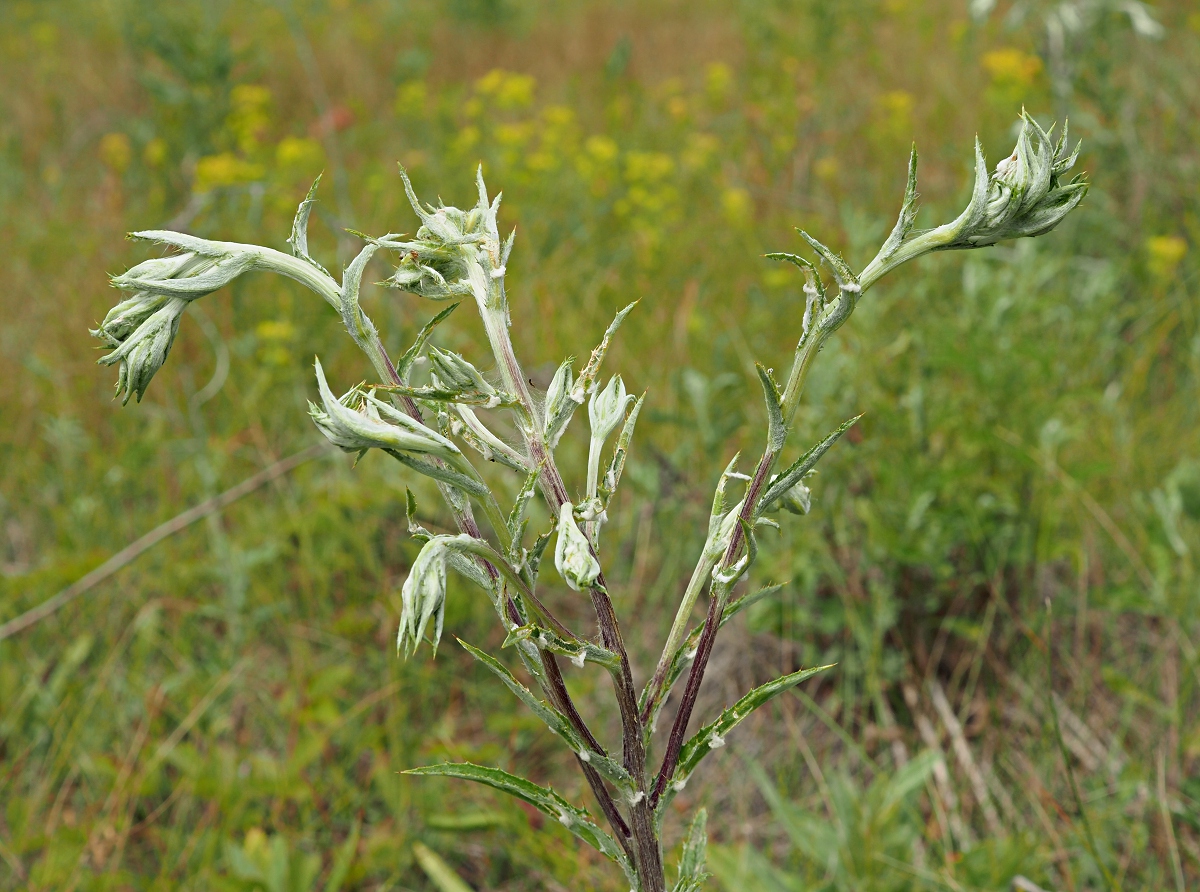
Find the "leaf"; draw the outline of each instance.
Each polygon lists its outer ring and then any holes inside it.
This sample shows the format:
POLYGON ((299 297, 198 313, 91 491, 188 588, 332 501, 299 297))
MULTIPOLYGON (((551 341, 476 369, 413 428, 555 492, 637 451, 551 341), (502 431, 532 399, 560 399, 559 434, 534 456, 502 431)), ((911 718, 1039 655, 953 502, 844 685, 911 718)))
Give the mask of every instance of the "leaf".
POLYGON ((786 440, 787 428, 781 404, 781 398, 778 387, 771 377, 770 371, 759 363, 755 365, 764 393, 768 418, 768 448, 773 452, 778 453, 782 448, 786 440))
POLYGON ((863 416, 859 415, 848 420, 833 432, 803 455, 799 459, 773 479, 760 499, 755 514, 761 514, 772 503, 781 497, 807 474, 840 437, 863 416))
POLYGON ((411 347, 403 354, 396 366, 397 373, 403 382, 407 382, 409 373, 416 359, 424 348, 435 328, 443 321, 458 307, 460 303, 454 303, 434 316, 420 331, 411 347))
POLYGON ((671 892, 698 892, 708 875, 705 871, 707 837, 706 832, 707 812, 702 807, 696 814, 690 826, 681 857, 678 879, 671 892))
POLYGON ((370 353, 374 349, 377 336, 375 327, 359 306, 359 295, 362 276, 369 261, 378 249, 378 245, 369 243, 364 247, 344 271, 340 295, 340 312, 347 331, 359 346, 370 353))
POLYGON ((491 671, 583 761, 591 765, 604 777, 615 785, 627 798, 635 794, 635 787, 632 779, 624 767, 607 756, 592 749, 561 712, 538 698, 515 678, 507 668, 492 656, 459 639, 461 646, 491 671))
POLYGON ((587 641, 568 641, 554 632, 534 624, 526 624, 511 631, 502 645, 506 647, 517 642, 527 640, 544 650, 568 657, 575 666, 582 668, 585 662, 594 662, 611 671, 619 671, 620 659, 616 653, 587 641))
POLYGON ((918 195, 916 191, 917 175, 917 153, 915 142, 911 149, 906 190, 901 210, 897 221, 892 231, 878 253, 878 261, 885 262, 891 258, 902 244, 912 229, 917 212, 916 201, 918 195))
POLYGON ((731 707, 724 710, 716 720, 702 728, 682 746, 675 772, 656 808, 657 812, 661 813, 676 793, 684 787, 690 775, 706 755, 713 750, 724 746, 724 738, 729 732, 754 711, 778 694, 791 688, 817 673, 832 668, 832 664, 823 666, 800 670, 758 687, 746 694, 731 707))
MULTIPOLYGON (((694 655, 703 629, 702 623, 693 628, 673 655, 664 679, 659 698, 647 724, 647 733, 650 733, 659 712, 664 704, 668 693, 681 675, 684 667, 694 655)), ((722 615, 721 628, 737 614, 767 596, 779 591, 785 585, 781 583, 768 586, 733 601, 726 606, 722 615)), ((650 689, 648 682, 641 694, 639 702, 639 711, 644 710, 650 689)))
POLYGON ((308 262, 325 274, 329 275, 328 271, 310 256, 308 249, 307 227, 312 207, 316 201, 315 197, 322 175, 318 174, 305 198, 300 204, 295 215, 291 235, 286 241, 291 247, 293 255, 308 262))
POLYGON ((229 253, 229 247, 221 243, 182 233, 166 230, 147 230, 129 233, 127 237, 133 240, 150 241, 160 244, 165 244, 206 257, 215 258, 226 257, 229 253))
POLYGON ((634 301, 618 312, 606 330, 599 345, 593 350, 588 362, 575 383, 573 391, 575 402, 582 405, 583 398, 592 388, 592 384, 595 380, 613 336, 631 310, 637 305, 638 301, 634 301))
POLYGON ((632 876, 632 868, 618 844, 592 821, 589 812, 573 805, 549 788, 541 787, 527 780, 508 773, 500 769, 481 766, 470 763, 457 763, 428 766, 406 770, 404 774, 419 776, 439 776, 470 780, 492 787, 528 803, 559 822, 576 836, 621 866, 628 876, 632 876))
POLYGON ((432 884, 441 892, 474 892, 442 858, 422 843, 418 841, 413 843, 412 848, 415 860, 432 884))
POLYGON ((804 231, 797 229, 799 233, 817 253, 821 258, 831 269, 840 287, 856 282, 856 278, 851 269, 840 256, 804 231))
POLYGON ((632 409, 626 419, 614 449, 613 455, 600 487, 605 496, 606 503, 615 491, 622 475, 637 419, 647 395, 643 393, 634 404, 632 409))
POLYGON ((525 513, 528 506, 535 493, 542 468, 540 466, 529 472, 515 500, 511 511, 506 522, 510 536, 512 553, 510 557, 515 558, 521 546, 521 540, 525 522, 525 513))
POLYGON ((467 493, 478 497, 482 499, 488 497, 488 491, 484 484, 456 471, 444 466, 439 466, 427 461, 422 460, 401 452, 388 449, 384 450, 403 464, 420 473, 433 479, 457 488, 467 493))

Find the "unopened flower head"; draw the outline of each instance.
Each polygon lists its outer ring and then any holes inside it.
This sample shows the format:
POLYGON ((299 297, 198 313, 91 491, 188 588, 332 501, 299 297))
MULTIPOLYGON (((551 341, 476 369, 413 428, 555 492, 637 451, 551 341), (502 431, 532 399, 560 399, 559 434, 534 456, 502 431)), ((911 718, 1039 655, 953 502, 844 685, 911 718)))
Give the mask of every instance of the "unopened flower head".
POLYGON ((489 396, 496 396, 495 388, 485 380, 480 372, 468 361, 458 354, 431 347, 429 351, 429 358, 433 372, 443 386, 452 391, 477 393, 489 396))
POLYGON ((413 652, 424 638, 430 619, 434 619, 433 646, 435 652, 442 633, 446 590, 446 570, 449 554, 445 541, 452 537, 438 536, 429 540, 423 547, 412 567, 402 589, 402 610, 396 648, 407 656, 413 652))
POLYGON ((188 303, 222 287, 250 266, 253 260, 235 256, 211 257, 185 253, 144 261, 111 281, 117 288, 133 292, 133 296, 114 307, 92 334, 114 350, 97 361, 103 365, 119 364, 116 393, 125 405, 132 396, 140 401, 150 381, 165 362, 177 333, 181 316, 188 303))
POLYGON ((589 418, 591 426, 592 437, 601 441, 605 440, 616 426, 623 420, 628 406, 634 399, 633 395, 628 395, 620 375, 615 375, 603 390, 593 392, 589 402, 589 418))
POLYGON ((600 575, 600 565, 592 554, 587 540, 576 524, 573 515, 573 506, 568 501, 561 506, 558 525, 558 537, 555 552, 555 566, 559 573, 571 588, 578 591, 591 587, 600 575))
MULTIPOLYGON (((983 247, 1007 239, 1041 235, 1053 229, 1085 196, 1088 186, 1080 174, 1065 184, 1060 180, 1074 165, 1081 148, 1077 144, 1072 150, 1067 142, 1068 131, 1066 126, 1057 142, 1030 117, 1023 113, 1021 130, 1013 153, 998 163, 994 172, 987 180, 984 200, 973 199, 969 218, 948 248, 983 247)), ((982 184, 977 182, 976 191, 981 191, 982 184)))
POLYGON ((330 389, 318 359, 315 364, 321 404, 308 403, 310 415, 320 431, 334 444, 346 451, 356 452, 371 448, 403 453, 428 454, 451 460, 462 454, 452 442, 375 397, 356 388, 338 400, 330 389))
POLYGON ((432 299, 441 300, 473 294, 477 288, 470 280, 475 265, 495 270, 502 267, 501 250, 496 225, 496 214, 499 198, 489 206, 481 175, 478 179, 480 197, 477 206, 465 211, 454 207, 421 205, 406 174, 401 172, 409 202, 423 222, 412 241, 382 242, 402 255, 396 270, 389 282, 392 286, 432 299))
POLYGON ((785 510, 795 515, 806 515, 811 511, 812 497, 811 489, 802 480, 797 482, 780 496, 778 504, 785 510))

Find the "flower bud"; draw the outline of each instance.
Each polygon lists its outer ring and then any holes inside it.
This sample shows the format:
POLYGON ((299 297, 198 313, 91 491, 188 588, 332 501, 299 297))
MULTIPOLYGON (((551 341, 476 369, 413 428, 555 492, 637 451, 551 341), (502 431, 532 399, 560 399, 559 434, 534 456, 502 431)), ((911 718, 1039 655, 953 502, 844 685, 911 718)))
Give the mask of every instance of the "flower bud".
POLYGON ((390 406, 356 389, 337 400, 330 389, 318 359, 315 364, 322 406, 309 403, 310 417, 330 442, 348 452, 377 448, 393 452, 427 454, 447 459, 455 458, 461 454, 451 441, 390 406))
POLYGON ((406 657, 414 652, 424 638, 430 618, 435 619, 433 647, 435 651, 440 640, 443 627, 446 590, 446 567, 449 554, 445 544, 446 536, 438 536, 429 540, 423 547, 412 567, 402 589, 402 610, 397 639, 397 651, 403 651, 406 657))
POLYGON ((594 391, 589 402, 589 417, 593 439, 603 442, 617 425, 621 423, 630 402, 634 399, 633 395, 628 395, 620 375, 615 375, 602 391, 594 391))
POLYGON ((103 325, 92 333, 117 349, 97 361, 103 366, 120 362, 116 387, 116 396, 124 395, 122 403, 126 405, 131 395, 140 401, 149 382, 165 362, 178 330, 180 319, 189 302, 185 299, 139 294, 136 298, 126 301, 114 308, 113 313, 121 311, 120 317, 114 321, 111 334, 103 325))
POLYGON ((561 364, 550 383, 546 393, 545 408, 544 438, 550 447, 554 448, 570 420, 575 408, 580 404, 574 400, 572 393, 573 383, 572 360, 568 359, 561 364))
POLYGON ((811 511, 812 490, 802 481, 798 481, 779 497, 779 506, 793 514, 800 515, 806 515, 811 511))
POLYGON ((555 552, 555 566, 561 576, 573 590, 580 591, 593 585, 599 576, 601 567, 592 554, 587 540, 576 524, 573 515, 573 506, 567 501, 561 505, 558 526, 558 537, 555 552))
POLYGON ((444 387, 449 391, 477 393, 492 397, 498 396, 494 387, 486 381, 477 369, 460 355, 430 347, 429 354, 432 370, 444 387))
POLYGON ((1038 236, 1050 231, 1083 199, 1088 186, 1079 176, 1064 184, 1059 179, 1074 165, 1080 150, 1078 144, 1072 151, 1067 144, 1067 126, 1056 143, 1031 117, 1022 112, 1022 127, 1013 153, 999 163, 987 182, 985 199, 981 205, 974 202, 975 212, 948 248, 989 246, 1005 239, 1038 236))
POLYGON ((179 322, 187 303, 222 287, 253 265, 253 258, 244 254, 203 256, 189 250, 180 254, 144 261, 111 281, 117 287, 135 294, 114 307, 91 334, 115 350, 97 361, 104 366, 120 362, 116 396, 124 394, 123 405, 134 395, 139 403, 149 382, 165 362, 178 330, 179 322))

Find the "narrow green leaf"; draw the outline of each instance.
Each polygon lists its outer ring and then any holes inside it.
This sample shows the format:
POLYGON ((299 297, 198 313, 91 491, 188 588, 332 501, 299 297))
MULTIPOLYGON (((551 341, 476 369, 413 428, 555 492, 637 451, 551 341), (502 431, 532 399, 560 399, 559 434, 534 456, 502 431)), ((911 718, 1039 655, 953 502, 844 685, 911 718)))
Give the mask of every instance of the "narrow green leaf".
POLYGON ((294 218, 291 236, 286 240, 291 248, 293 255, 308 262, 325 274, 329 275, 328 271, 310 256, 308 248, 307 227, 312 207, 316 201, 315 197, 322 175, 318 174, 305 198, 300 204, 294 218))
POLYGON ((506 522, 510 536, 512 553, 510 557, 514 558, 519 553, 527 508, 535 493, 542 468, 540 466, 529 471, 514 503, 506 522))
POLYGON ((442 858, 422 843, 418 841, 413 843, 412 848, 415 860, 432 884, 441 892, 474 892, 442 858))
POLYGON ((538 698, 509 672, 507 668, 492 656, 458 639, 461 646, 491 671, 557 736, 583 761, 591 765, 604 777, 611 782, 627 797, 635 794, 634 782, 624 767, 607 756, 592 749, 561 712, 538 698))
MULTIPOLYGON (((682 674, 684 668, 694 656, 703 628, 703 624, 699 624, 693 628, 673 655, 665 676, 661 694, 647 725, 647 733, 650 733, 658 714, 665 702, 668 693, 682 674)), ((781 590, 784 583, 770 585, 728 603, 722 613, 721 628, 743 610, 766 597, 781 590)), ((641 693, 639 701, 639 711, 644 710, 649 691, 649 682, 641 693)))
POLYGON ((618 486, 621 478, 627 457, 629 445, 632 439, 637 419, 647 395, 643 393, 634 404, 625 421, 621 432, 616 443, 611 461, 600 485, 600 490, 604 496, 606 505, 618 486))
POLYGON ((612 671, 617 671, 620 666, 620 658, 616 653, 587 641, 568 641, 552 631, 534 624, 526 624, 511 631, 502 645, 506 647, 521 641, 529 641, 542 649, 567 657, 577 667, 582 668, 585 662, 596 663, 612 671))
POLYGON ((759 363, 755 363, 756 368, 764 393, 768 418, 768 448, 775 453, 781 450, 786 440, 787 428, 781 404, 781 398, 778 387, 772 378, 769 370, 759 363))
POLYGON ((369 261, 378 249, 379 245, 368 243, 344 270, 340 296, 340 313, 347 331, 359 346, 370 354, 376 347, 377 334, 374 325, 359 306, 359 296, 362 276, 369 261))
POLYGON ((488 491, 483 484, 463 474, 444 466, 439 466, 398 451, 384 450, 403 464, 420 473, 433 479, 457 488, 468 494, 483 498, 487 497, 488 491))
POLYGON ((856 277, 844 260, 837 254, 803 230, 797 229, 797 231, 809 244, 832 270, 839 286, 843 287, 848 284, 856 284, 856 277))
POLYGON ((419 776, 441 776, 475 781, 506 793, 528 803, 559 822, 579 838, 621 866, 631 876, 631 868, 622 850, 616 842, 593 822, 588 812, 573 805, 549 788, 542 787, 500 769, 481 766, 470 763, 457 763, 428 766, 407 770, 402 773, 419 776))
POLYGON ((916 200, 919 195, 916 191, 917 175, 917 153, 915 142, 911 149, 906 190, 901 210, 895 226, 878 253, 879 260, 885 262, 892 257, 911 231, 917 213, 916 200))
POLYGON ((411 347, 403 354, 395 368, 402 382, 408 382, 408 375, 415 361, 425 346, 436 327, 443 321, 458 307, 460 303, 454 303, 434 316, 420 331, 411 347))
POLYGON ((745 695, 731 707, 724 710, 716 720, 702 728, 682 746, 676 770, 656 808, 662 812, 675 794, 684 787, 691 774, 703 758, 713 750, 724 746, 726 735, 751 713, 778 694, 791 688, 817 673, 831 668, 833 664, 797 671, 756 688, 745 695))
POLYGON ((840 437, 864 416, 860 415, 847 420, 833 432, 805 453, 790 466, 773 479, 760 499, 756 511, 759 515, 772 503, 778 499, 807 474, 840 437))
MULTIPOLYGON (((590 390, 597 375, 613 336, 626 317, 639 302, 634 301, 618 312, 606 330, 599 345, 594 349, 587 364, 574 385, 574 392, 585 394, 590 390)), ((576 401, 581 404, 581 400, 576 401)))
POLYGON ((696 892, 701 889, 708 875, 705 870, 707 836, 706 831, 707 812, 702 807, 696 814, 690 826, 684 845, 680 863, 678 879, 671 892, 696 892))

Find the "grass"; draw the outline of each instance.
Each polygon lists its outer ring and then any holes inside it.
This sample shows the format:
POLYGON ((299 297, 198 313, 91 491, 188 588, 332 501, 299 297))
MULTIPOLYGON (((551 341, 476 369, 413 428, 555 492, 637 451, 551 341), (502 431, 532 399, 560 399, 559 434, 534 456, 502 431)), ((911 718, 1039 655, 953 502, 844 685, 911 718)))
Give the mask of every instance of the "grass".
MULTIPOLYGON (((631 390, 652 386, 628 477, 654 508, 616 511, 606 535, 625 557, 613 580, 620 612, 663 619, 626 632, 636 668, 646 673, 690 569, 664 543, 681 520, 699 531, 714 477, 757 427, 752 355, 786 357, 795 336, 799 282, 758 255, 791 247, 791 226, 819 231, 857 263, 895 217, 909 141, 918 141, 930 220, 960 206, 973 134, 997 148, 1022 103, 1043 122, 1068 111, 1095 187, 1052 241, 928 259, 872 292, 816 371, 797 422, 811 440, 859 411, 867 414, 817 479, 815 512, 763 548, 767 575, 790 582, 718 646, 698 713, 706 717, 773 673, 837 660, 839 668, 741 729, 685 793, 709 808, 717 881, 730 888, 1005 889, 1020 874, 1048 889, 1122 888, 1188 888, 1200 880, 1200 729, 1196 554, 1200 544, 1196 161, 1200 22, 1184 2, 1157 3, 1164 39, 1138 38, 1122 15, 1105 16, 1070 42, 1071 92, 1054 92, 1039 21, 972 23, 962 3, 576 4, 321 2, 252 5, 54 2, 0 7, 0 233, 5 249, 0 346, 0 623, 40 604, 156 525, 316 441, 304 410, 313 351, 344 381, 361 372, 328 311, 294 287, 254 276, 189 312, 170 362, 137 408, 108 403, 112 372, 95 368, 87 331, 112 303, 103 277, 147 255, 122 234, 169 221, 205 236, 282 241, 311 176, 327 171, 311 238, 328 263, 347 260, 343 224, 381 233, 409 221, 393 163, 403 161, 420 191, 464 201, 480 159, 518 233, 512 301, 540 384, 572 343, 594 340, 619 305, 644 298, 613 348, 631 390), (1093 858, 1054 730, 1057 723, 1096 845, 1093 858), (805 842, 815 826, 830 836, 824 855, 805 842)), ((404 533, 403 475, 385 462, 321 457, 162 543, 98 587, 0 646, 0 889, 434 889, 413 851, 434 852, 476 889, 618 888, 611 873, 534 814, 459 784, 401 777, 400 769, 450 758, 514 767, 582 803, 588 799, 534 719, 515 714, 464 653, 401 662, 393 653, 400 583, 415 552, 404 533)), ((394 351, 431 310, 377 289, 364 298, 394 351)), ((461 588, 448 604, 447 628, 471 642, 495 644, 486 609, 461 588)), ((561 614, 585 618, 563 588, 561 614)))

